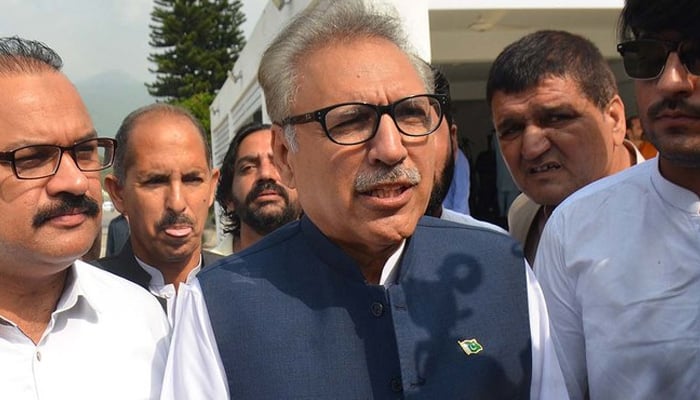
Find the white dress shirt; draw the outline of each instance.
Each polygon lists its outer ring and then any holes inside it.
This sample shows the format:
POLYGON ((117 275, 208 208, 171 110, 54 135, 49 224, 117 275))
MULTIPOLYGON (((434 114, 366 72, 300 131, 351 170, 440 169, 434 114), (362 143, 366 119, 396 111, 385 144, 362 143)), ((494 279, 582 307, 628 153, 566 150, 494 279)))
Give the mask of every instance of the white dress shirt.
POLYGON ((158 302, 139 286, 78 260, 70 268, 64 291, 42 337, 36 345, 11 321, 0 315, 0 398, 16 400, 82 400, 109 399, 120 400, 153 399, 159 397, 169 342, 169 325, 158 302))
POLYGON ((508 232, 499 226, 485 221, 479 220, 475 218, 470 215, 463 214, 443 207, 440 219, 454 222, 466 225, 484 228, 492 230, 501 233, 508 234, 508 232))
MULTIPOLYGON (((135 256, 137 262, 151 277, 149 284, 149 291, 155 296, 165 300, 166 304, 166 311, 169 323, 173 327, 174 317, 176 310, 175 305, 178 299, 176 287, 173 283, 166 284, 162 272, 158 269, 144 262, 135 256)), ((186 279, 185 283, 190 283, 201 269, 202 263, 202 258, 200 255, 200 262, 196 267, 191 270, 186 279)))
POLYGON ((697 195, 668 181, 659 174, 658 159, 652 159, 581 189, 560 205, 547 222, 538 251, 535 271, 542 285, 550 312, 555 345, 572 399, 582 399, 587 389, 591 399, 696 399, 700 397, 700 200, 697 195))
MULTIPOLYGON (((162 399, 221 399, 228 398, 228 387, 225 371, 219 354, 199 281, 195 278, 190 285, 181 285, 178 295, 179 299, 176 308, 176 315, 171 348, 165 375, 162 399)), ((525 261, 525 266, 532 347, 532 366, 531 399, 551 400, 564 400, 568 398, 556 355, 550 337, 549 321, 543 295, 529 265, 525 261)), ((388 259, 382 271, 380 283, 385 286, 395 283, 397 277, 396 269, 405 245, 405 240, 394 254, 388 259)), ((501 231, 506 232, 499 228, 494 230, 501 231)))

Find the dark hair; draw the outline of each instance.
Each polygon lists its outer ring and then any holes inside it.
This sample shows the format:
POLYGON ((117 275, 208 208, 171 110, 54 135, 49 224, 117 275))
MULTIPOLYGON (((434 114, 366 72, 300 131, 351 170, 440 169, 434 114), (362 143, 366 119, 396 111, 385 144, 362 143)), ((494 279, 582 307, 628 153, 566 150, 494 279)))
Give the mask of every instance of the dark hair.
POLYGON ((447 78, 442 71, 438 68, 431 65, 431 68, 434 74, 434 88, 435 94, 440 94, 446 96, 446 105, 443 111, 446 121, 450 127, 453 123, 454 119, 453 118, 454 115, 452 105, 450 91, 450 84, 447 78))
POLYGON ((602 109, 618 91, 615 76, 597 47, 589 40, 581 36, 563 31, 542 30, 527 35, 506 47, 498 56, 491 66, 487 83, 487 101, 490 107, 492 98, 497 91, 502 91, 507 94, 518 93, 536 86, 545 78, 556 77, 573 79, 588 99, 602 109))
POLYGON ((647 33, 659 33, 665 31, 671 31, 678 32, 687 37, 700 38, 700 2, 696 0, 627 0, 621 13, 618 25, 618 37, 623 41, 637 38, 647 33))
POLYGON ((185 117, 194 125, 202 140, 208 166, 211 170, 212 165, 211 154, 207 139, 207 134, 199 120, 195 117, 186 109, 182 107, 165 103, 155 103, 141 107, 133 111, 125 117, 120 126, 115 137, 117 144, 113 166, 113 174, 122 185, 126 177, 126 170, 128 146, 129 139, 134 128, 140 119, 148 115, 154 114, 171 115, 185 117))
POLYGON ((61 57, 52 49, 43 43, 37 41, 25 39, 16 36, 0 38, 0 74, 22 73, 37 72, 49 70, 59 71, 62 67, 63 63, 61 57))
POLYGON ((628 129, 631 125, 633 120, 638 119, 640 118, 636 115, 631 115, 626 118, 626 125, 628 129))
POLYGON ((258 131, 271 129, 271 125, 257 122, 253 122, 244 125, 237 130, 230 144, 222 164, 216 192, 216 200, 223 210, 221 222, 223 226, 223 232, 232 234, 236 237, 240 235, 240 219, 234 210, 229 210, 228 204, 232 201, 232 186, 238 149, 243 140, 251 134, 258 131))

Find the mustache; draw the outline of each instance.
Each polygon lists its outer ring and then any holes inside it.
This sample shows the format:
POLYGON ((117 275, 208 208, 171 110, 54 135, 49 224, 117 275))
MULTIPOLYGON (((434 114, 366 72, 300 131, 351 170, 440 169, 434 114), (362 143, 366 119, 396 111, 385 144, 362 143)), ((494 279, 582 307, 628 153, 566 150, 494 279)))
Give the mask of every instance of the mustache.
POLYGON ((369 171, 359 173, 355 178, 354 187, 355 191, 362 193, 372 190, 373 187, 386 184, 392 184, 402 180, 416 186, 421 180, 421 173, 415 168, 411 168, 401 165, 397 165, 392 167, 385 166, 369 171))
POLYGON ((160 220, 156 223, 156 227, 158 230, 162 230, 170 226, 175 225, 185 225, 190 227, 194 227, 194 221, 190 217, 185 214, 176 214, 172 212, 166 212, 160 220))
POLYGON ((59 200, 55 203, 41 208, 33 218, 32 224, 35 229, 43 225, 53 218, 73 212, 77 210, 81 213, 91 217, 95 217, 99 215, 100 209, 98 202, 94 199, 86 195, 75 196, 75 195, 64 193, 59 196, 59 200))
POLYGON ((681 98, 677 99, 671 99, 665 98, 660 101, 655 103, 650 106, 647 112, 648 117, 652 119, 657 118, 663 111, 668 110, 680 111, 681 112, 695 118, 700 118, 700 105, 695 105, 690 103, 685 99, 681 98))
POLYGON ((284 199, 286 203, 289 203, 289 199, 287 190, 273 180, 264 180, 256 182, 256 183, 248 194, 245 199, 245 204, 252 204, 255 200, 262 192, 267 191, 273 191, 284 199))

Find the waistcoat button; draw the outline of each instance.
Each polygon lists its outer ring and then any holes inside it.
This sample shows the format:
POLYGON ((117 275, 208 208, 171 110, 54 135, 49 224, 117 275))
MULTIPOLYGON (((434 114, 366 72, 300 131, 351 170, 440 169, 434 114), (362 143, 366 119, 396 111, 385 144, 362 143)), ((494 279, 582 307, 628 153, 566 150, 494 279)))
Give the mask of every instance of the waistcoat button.
POLYGON ((391 385, 391 389, 392 391, 397 393, 402 392, 402 383, 400 378, 393 378, 390 383, 391 385))
POLYGON ((384 305, 382 303, 378 302, 373 302, 370 307, 372 315, 376 317, 380 317, 383 313, 384 309, 384 305))

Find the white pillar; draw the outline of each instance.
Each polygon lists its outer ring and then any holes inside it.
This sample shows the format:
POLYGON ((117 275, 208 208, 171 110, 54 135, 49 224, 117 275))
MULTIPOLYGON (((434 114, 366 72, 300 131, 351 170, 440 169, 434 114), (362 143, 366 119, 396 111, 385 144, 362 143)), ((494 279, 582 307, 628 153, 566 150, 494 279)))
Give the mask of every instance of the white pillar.
MULTIPOLYGON (((382 0, 395 7, 401 17, 403 26, 416 53, 419 56, 427 62, 431 62, 430 22, 429 21, 429 0, 382 0)), ((378 0, 370 0, 374 4, 378 0)))

